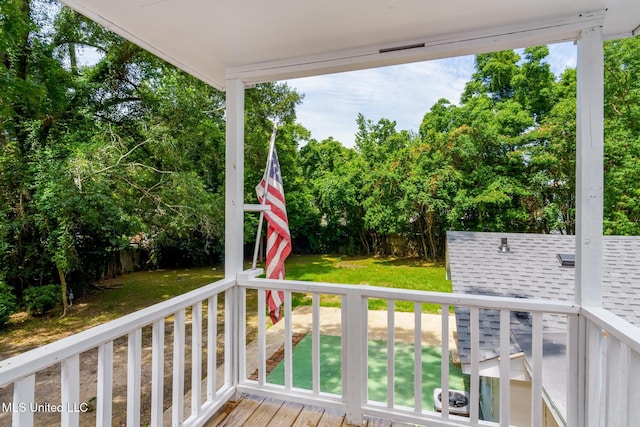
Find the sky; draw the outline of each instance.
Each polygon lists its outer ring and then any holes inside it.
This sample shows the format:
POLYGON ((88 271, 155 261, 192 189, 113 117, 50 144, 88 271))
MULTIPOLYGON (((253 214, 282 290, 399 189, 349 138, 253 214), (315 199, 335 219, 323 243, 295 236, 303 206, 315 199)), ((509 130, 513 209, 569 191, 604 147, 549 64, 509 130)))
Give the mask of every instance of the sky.
MULTIPOLYGON (((465 85, 471 78, 475 61, 473 56, 461 57, 335 74, 297 79, 286 81, 291 87, 304 94, 304 99, 297 109, 297 121, 311 132, 311 137, 319 141, 332 137, 348 147, 353 147, 357 129, 356 120, 358 113, 362 113, 366 119, 376 122, 383 117, 397 122, 396 130, 409 130, 417 132, 425 113, 441 98, 445 98, 454 104, 458 104, 465 85)), ((553 72, 558 75, 568 67, 576 67, 576 48, 573 43, 563 43, 549 46, 551 55, 547 58, 553 72)))

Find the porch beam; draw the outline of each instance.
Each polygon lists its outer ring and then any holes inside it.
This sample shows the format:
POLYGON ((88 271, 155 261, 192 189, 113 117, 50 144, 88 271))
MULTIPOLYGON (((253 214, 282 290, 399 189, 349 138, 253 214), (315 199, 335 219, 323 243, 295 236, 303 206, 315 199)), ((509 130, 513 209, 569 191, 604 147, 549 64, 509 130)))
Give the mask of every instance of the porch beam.
POLYGON ((602 25, 606 11, 602 9, 567 16, 535 21, 525 24, 521 23, 472 31, 411 39, 378 45, 373 45, 258 63, 229 67, 225 70, 227 78, 238 78, 249 84, 372 68, 467 55, 522 47, 578 40, 583 29, 602 25))
POLYGON ((576 265, 575 302, 580 305, 601 307, 602 303, 603 188, 603 154, 604 138, 603 134, 604 100, 604 68, 602 27, 593 27, 582 31, 582 38, 578 41, 577 68, 577 132, 576 165, 576 265))

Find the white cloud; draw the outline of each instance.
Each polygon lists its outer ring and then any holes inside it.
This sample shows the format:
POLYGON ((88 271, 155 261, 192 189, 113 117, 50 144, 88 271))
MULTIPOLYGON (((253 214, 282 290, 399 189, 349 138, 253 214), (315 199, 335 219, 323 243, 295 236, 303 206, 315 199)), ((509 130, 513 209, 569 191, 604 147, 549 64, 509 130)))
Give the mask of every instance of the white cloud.
MULTIPOLYGON (((356 120, 358 113, 375 122, 384 117, 397 122, 397 130, 411 130, 417 132, 424 116, 438 99, 445 98, 455 104, 459 103, 460 97, 465 85, 470 79, 473 72, 474 60, 473 56, 454 58, 344 73, 296 79, 286 82, 292 87, 305 95, 302 105, 297 109, 298 122, 311 131, 313 139, 322 140, 330 136, 348 146, 353 146, 356 130, 356 120)), ((549 59, 553 72, 558 74, 566 68, 575 66, 575 47, 570 43, 549 46, 551 53, 549 59)))
POLYGON ((577 61, 577 51, 576 46, 571 42, 564 43, 549 45, 550 54, 548 58, 548 61, 551 66, 551 71, 558 75, 565 71, 568 68, 575 68, 577 61))

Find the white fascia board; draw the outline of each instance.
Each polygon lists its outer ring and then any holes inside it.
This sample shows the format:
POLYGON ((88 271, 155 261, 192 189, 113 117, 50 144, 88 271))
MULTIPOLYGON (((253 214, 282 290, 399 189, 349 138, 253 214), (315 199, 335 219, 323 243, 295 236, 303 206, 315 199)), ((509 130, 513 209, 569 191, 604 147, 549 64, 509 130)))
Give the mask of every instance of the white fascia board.
POLYGON ((495 51, 577 40, 582 29, 603 25, 605 10, 571 16, 560 19, 549 20, 525 25, 486 29, 480 31, 451 34, 429 39, 416 39, 398 43, 343 50, 314 55, 291 58, 248 65, 227 68, 226 72, 227 78, 236 78, 246 82, 257 83, 370 68, 495 51))
MULTIPOLYGON (((513 380, 531 382, 531 376, 526 367, 526 358, 523 352, 510 354, 510 369, 509 380, 513 380)), ((499 379, 500 377, 500 360, 499 356, 494 358, 479 362, 479 372, 480 376, 489 377, 499 379)), ((464 374, 471 375, 471 368, 470 364, 462 364, 462 370, 464 374)))

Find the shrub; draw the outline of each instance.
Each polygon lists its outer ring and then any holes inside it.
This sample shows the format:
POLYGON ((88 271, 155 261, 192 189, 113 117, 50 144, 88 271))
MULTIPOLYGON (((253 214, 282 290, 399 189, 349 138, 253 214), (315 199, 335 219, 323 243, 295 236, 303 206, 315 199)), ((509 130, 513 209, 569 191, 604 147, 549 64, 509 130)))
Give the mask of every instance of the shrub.
POLYGON ((0 330, 5 326, 9 319, 10 315, 14 313, 16 309, 16 300, 15 296, 12 292, 12 289, 0 280, 0 330))
POLYGON ((62 302, 61 297, 61 291, 59 286, 54 284, 34 287, 30 287, 24 290, 23 299, 26 310, 32 315, 42 315, 48 312, 56 306, 57 304, 62 302))

